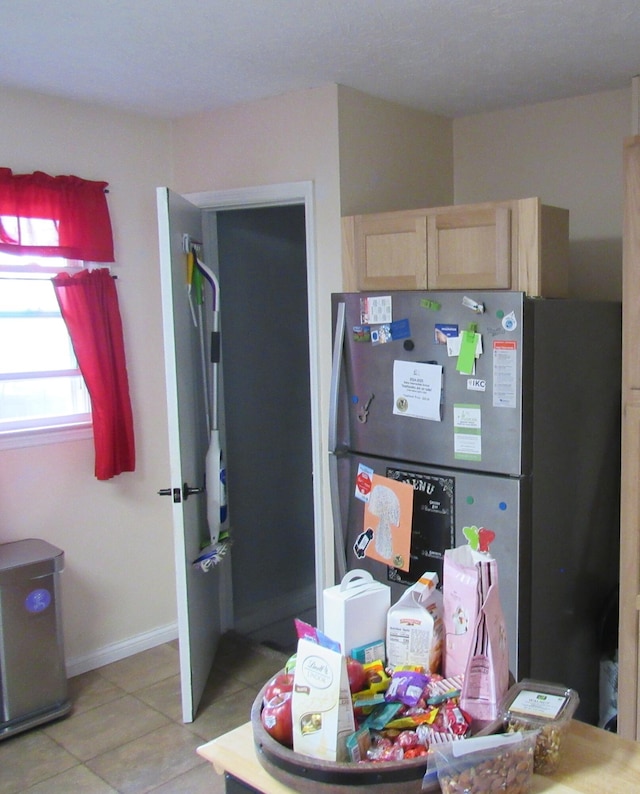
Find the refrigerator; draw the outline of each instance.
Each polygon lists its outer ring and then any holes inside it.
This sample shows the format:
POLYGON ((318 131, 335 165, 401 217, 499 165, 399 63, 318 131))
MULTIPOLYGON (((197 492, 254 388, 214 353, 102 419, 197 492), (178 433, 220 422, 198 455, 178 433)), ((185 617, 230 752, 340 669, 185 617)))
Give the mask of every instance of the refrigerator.
POLYGON ((438 573, 442 587, 444 550, 467 543, 481 529, 492 541, 489 548, 498 565, 500 596, 506 622, 511 674, 518 680, 528 677, 572 686, 581 696, 577 718, 597 724, 604 612, 618 586, 621 363, 621 305, 616 302, 531 298, 519 291, 410 291, 332 294, 333 352, 329 431, 329 460, 337 580, 348 570, 361 567, 391 586, 392 604, 426 570, 438 573), (403 549, 374 548, 385 522, 387 531, 400 533, 390 500, 372 506, 372 491, 393 492, 396 481, 410 485, 410 520, 404 519, 403 549))

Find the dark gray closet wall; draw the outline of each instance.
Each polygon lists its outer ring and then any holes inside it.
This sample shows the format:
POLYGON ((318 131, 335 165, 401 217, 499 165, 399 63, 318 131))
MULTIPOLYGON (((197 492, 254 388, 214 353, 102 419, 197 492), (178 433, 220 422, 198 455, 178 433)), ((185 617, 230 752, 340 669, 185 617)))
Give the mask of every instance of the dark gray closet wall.
POLYGON ((233 602, 236 623, 272 604, 274 621, 303 609, 298 600, 302 591, 312 591, 315 583, 306 252, 304 205, 218 211, 216 215, 221 302, 222 360, 229 507, 234 541, 232 553, 233 602))

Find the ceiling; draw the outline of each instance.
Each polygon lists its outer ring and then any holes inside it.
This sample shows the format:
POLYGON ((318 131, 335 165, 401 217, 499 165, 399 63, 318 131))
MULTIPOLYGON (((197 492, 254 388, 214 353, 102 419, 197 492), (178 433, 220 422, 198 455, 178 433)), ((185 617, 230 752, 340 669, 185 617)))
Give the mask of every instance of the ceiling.
POLYGON ((372 95, 450 117, 459 116, 626 87, 640 70, 640 0, 63 0, 0 0, 0 85, 93 102, 163 118, 178 117, 335 82, 372 95))

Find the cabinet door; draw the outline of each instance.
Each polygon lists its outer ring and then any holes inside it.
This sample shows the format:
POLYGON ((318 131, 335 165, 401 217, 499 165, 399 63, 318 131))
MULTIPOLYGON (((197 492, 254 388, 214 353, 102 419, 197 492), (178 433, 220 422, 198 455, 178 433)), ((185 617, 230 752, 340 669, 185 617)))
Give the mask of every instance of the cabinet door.
POLYGON ((355 260, 358 273, 358 286, 359 290, 414 289, 423 289, 427 287, 427 241, 426 214, 400 213, 380 213, 355 217, 354 234, 355 260))
POLYGON ((508 207, 453 207, 447 210, 429 214, 427 224, 428 254, 428 289, 511 289, 511 213, 508 207))

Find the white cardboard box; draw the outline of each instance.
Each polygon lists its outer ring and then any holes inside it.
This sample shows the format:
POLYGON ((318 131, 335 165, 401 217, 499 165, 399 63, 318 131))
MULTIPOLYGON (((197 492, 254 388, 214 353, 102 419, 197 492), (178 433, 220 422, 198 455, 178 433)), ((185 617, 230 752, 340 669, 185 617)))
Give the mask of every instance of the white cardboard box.
POLYGON ((350 655, 353 648, 379 641, 385 642, 387 614, 390 605, 391 595, 390 587, 373 579, 372 575, 367 570, 355 569, 346 574, 340 584, 323 590, 324 624, 323 632, 329 637, 338 642, 344 655, 350 655))

